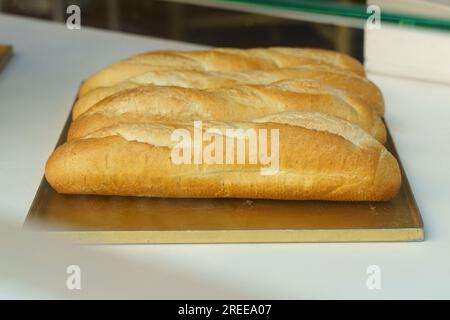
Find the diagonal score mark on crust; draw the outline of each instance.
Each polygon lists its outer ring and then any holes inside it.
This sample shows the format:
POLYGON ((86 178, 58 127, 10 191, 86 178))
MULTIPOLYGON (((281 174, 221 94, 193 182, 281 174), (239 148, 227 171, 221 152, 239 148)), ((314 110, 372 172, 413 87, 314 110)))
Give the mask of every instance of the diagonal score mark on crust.
POLYGON ((253 122, 260 123, 269 122, 299 126, 307 129, 319 131, 325 131, 332 134, 341 136, 342 137, 358 147, 377 146, 381 147, 381 144, 369 134, 358 126, 349 122, 326 113, 312 112, 301 112, 293 111, 291 112, 284 112, 270 115, 257 119, 253 120, 253 122))
MULTIPOLYGON (((296 106, 294 102, 297 94, 305 94, 300 97, 305 99, 305 110, 313 107, 308 105, 311 96, 319 95, 323 99, 332 99, 329 103, 333 103, 335 115, 350 121, 355 122, 378 138, 383 142, 385 135, 378 116, 375 111, 368 106, 360 105, 359 99, 352 99, 340 90, 319 84, 316 80, 302 81, 292 79, 276 82, 268 86, 254 85, 240 85, 224 88, 207 89, 203 90, 168 86, 145 85, 119 92, 101 101, 84 113, 80 118, 85 118, 90 115, 101 114, 105 116, 120 115, 126 113, 146 114, 157 117, 173 117, 174 112, 182 112, 186 114, 178 114, 176 118, 205 119, 222 118, 243 121, 268 114, 282 112, 286 109, 291 109, 296 106), (237 113, 232 109, 219 109, 211 108, 211 103, 205 103, 206 98, 210 101, 225 105, 235 104, 253 114, 240 118, 241 113, 220 116, 221 112, 237 113), (153 109, 145 102, 148 100, 159 104, 162 98, 170 99, 174 104, 174 109, 161 109, 158 104, 153 109), (292 96, 288 95, 287 97, 280 95, 284 91, 292 92, 292 96), (255 108, 254 98, 260 101, 256 105, 262 104, 261 108, 255 108), (133 97, 140 99, 133 101, 133 97), (195 101, 199 103, 194 103, 188 104, 195 101)), ((319 109, 325 109, 325 103, 319 104, 319 109)), ((317 110, 317 112, 324 112, 324 110, 317 110)))
POLYGON ((217 48, 209 50, 191 51, 159 51, 146 53, 134 56, 122 61, 126 63, 149 65, 153 65, 154 63, 151 58, 159 55, 170 57, 176 60, 184 60, 186 64, 181 66, 175 65, 175 69, 189 69, 191 68, 199 70, 220 70, 213 58, 215 54, 220 54, 228 56, 228 59, 240 59, 255 62, 255 58, 266 67, 264 69, 270 69, 269 65, 273 68, 277 68, 289 66, 300 65, 306 62, 322 65, 324 64, 345 70, 351 70, 357 74, 364 75, 363 67, 354 59, 341 53, 325 50, 306 48, 268 47, 270 48, 237 49, 231 48, 217 48), (295 64, 293 58, 301 59, 295 64))
POLYGON ((320 86, 316 84, 316 90, 321 89, 344 100, 349 104, 364 104, 374 108, 379 116, 384 114, 384 103, 379 89, 369 79, 350 73, 344 73, 327 66, 305 65, 294 68, 286 68, 269 71, 227 72, 217 72, 211 71, 207 72, 196 70, 179 70, 149 71, 112 86, 100 87, 92 90, 76 102, 73 113, 74 120, 105 98, 125 90, 146 85, 169 86, 177 86, 185 88, 204 89, 209 89, 239 85, 265 85, 276 88, 277 84, 281 89, 296 91, 301 91, 301 84, 313 86, 312 82, 320 82, 320 86), (284 81, 291 81, 287 84, 278 85, 284 81), (333 88, 340 89, 333 92, 333 88))
POLYGON ((306 64, 325 65, 365 77, 364 67, 355 59, 349 56, 332 51, 307 48, 280 48, 273 48, 237 49, 224 48, 196 51, 156 51, 130 57, 114 64, 99 71, 87 79, 80 89, 80 96, 98 87, 112 85, 151 70, 180 70, 231 71, 271 70, 283 67, 294 67, 306 64))
MULTIPOLYGON (((250 126, 252 122, 257 123, 276 123, 302 127, 310 130, 323 131, 340 136, 359 148, 370 147, 383 148, 379 142, 358 126, 351 123, 328 114, 315 112, 304 112, 294 111, 292 112, 283 112, 256 119, 250 122, 241 122, 203 121, 203 129, 211 128, 226 129, 246 128, 250 126)), ((123 124, 101 129, 80 139, 99 138, 115 135, 118 135, 128 141, 133 141, 145 143, 160 147, 172 147, 176 142, 171 143, 170 134, 177 128, 191 128, 194 122, 181 122, 177 123, 139 123, 123 124)), ((225 135, 224 130, 221 131, 225 135)))

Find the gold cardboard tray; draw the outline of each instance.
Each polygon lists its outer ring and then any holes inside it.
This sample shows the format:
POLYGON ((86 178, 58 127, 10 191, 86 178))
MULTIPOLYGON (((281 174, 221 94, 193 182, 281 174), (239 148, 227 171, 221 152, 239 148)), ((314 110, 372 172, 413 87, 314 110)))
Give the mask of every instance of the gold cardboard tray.
MULTIPOLYGON (((407 179, 402 168, 402 186, 398 195, 390 202, 353 202, 307 201, 253 200, 239 199, 185 199, 62 195, 55 192, 43 178, 27 217, 24 226, 33 230, 48 231, 81 243, 123 244, 128 243, 237 243, 272 242, 358 242, 381 241, 420 241, 424 239, 422 220, 407 179)), ((57 145, 61 144, 66 140, 67 132, 71 120, 69 116, 57 145)), ((399 159, 389 134, 387 148, 399 159)))
POLYGON ((0 44, 0 72, 7 63, 12 54, 12 47, 8 45, 4 45, 0 44))

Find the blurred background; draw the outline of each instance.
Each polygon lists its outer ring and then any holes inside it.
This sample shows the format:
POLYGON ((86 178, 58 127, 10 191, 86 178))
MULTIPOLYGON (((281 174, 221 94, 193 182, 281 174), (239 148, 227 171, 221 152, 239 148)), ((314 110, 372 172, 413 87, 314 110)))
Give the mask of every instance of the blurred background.
POLYGON ((24 233, 20 237, 0 221, 0 260, 9 262, 0 264, 0 297, 42 297, 42 290, 55 295, 67 294, 65 266, 81 260, 91 275, 89 297, 116 297, 125 296, 210 298, 223 297, 284 298, 309 294, 313 288, 322 288, 325 298, 344 297, 374 298, 359 279, 369 262, 382 261, 390 271, 389 287, 383 292, 387 298, 448 296, 448 265, 449 238, 448 225, 441 213, 448 209, 447 170, 449 126, 447 122, 450 78, 450 0, 334 0, 172 0, 0 0, 0 12, 59 23, 60 27, 7 16, 0 17, 0 43, 14 45, 14 57, 2 73, 0 131, 2 151, 0 174, 6 184, 0 185, 0 215, 21 226, 42 175, 44 162, 55 141, 81 79, 103 65, 152 46, 165 49, 170 43, 108 33, 68 33, 62 25, 67 18, 66 7, 75 4, 81 8, 82 28, 92 27, 211 46, 234 47, 294 46, 327 48, 350 54, 365 63, 365 68, 382 89, 389 105, 387 121, 400 152, 421 208, 426 215, 430 241, 416 246, 399 244, 386 247, 340 247, 298 246, 231 246, 203 247, 177 246, 114 246, 103 248, 69 248, 63 243, 24 233), (370 3, 382 9, 383 28, 379 30, 364 29, 370 3), (422 82, 408 81, 403 79, 426 80, 422 82), (334 268, 329 270, 330 260, 334 268))
MULTIPOLYGON (((269 15, 246 12, 239 7, 227 6, 227 9, 217 7, 218 1, 177 1, 139 0, 0 0, 0 11, 42 19, 64 22, 66 18, 66 7, 72 4, 78 5, 82 11, 82 26, 88 26, 182 41, 213 46, 238 47, 286 46, 317 47, 333 49, 350 54, 362 61, 363 57, 363 28, 333 24, 316 17, 310 13, 305 21, 284 16, 277 17, 269 15)), ((328 1, 324 9, 329 10, 334 8, 328 4, 345 5, 365 5, 365 0, 342 0, 332 2, 328 1)), ((323 1, 289 1, 295 4, 309 4, 315 7, 323 1)))

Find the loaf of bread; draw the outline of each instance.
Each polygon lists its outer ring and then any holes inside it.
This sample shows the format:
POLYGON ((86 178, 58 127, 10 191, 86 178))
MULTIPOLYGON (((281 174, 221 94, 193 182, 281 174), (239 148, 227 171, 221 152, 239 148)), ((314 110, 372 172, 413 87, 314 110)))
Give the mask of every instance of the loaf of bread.
POLYGON ((79 138, 102 128, 123 123, 184 120, 208 120, 245 121, 275 113, 287 111, 303 111, 328 113, 358 125, 372 135, 383 144, 386 138, 386 131, 382 121, 373 108, 357 95, 351 95, 341 90, 325 85, 318 81, 307 81, 292 79, 277 82, 266 86, 256 85, 242 85, 204 90, 169 86, 161 86, 147 85, 121 91, 99 102, 79 116, 71 125, 68 136, 69 140, 79 138))
POLYGON ((116 63, 98 72, 84 82, 73 109, 67 142, 56 149, 47 162, 45 173, 48 182, 58 193, 81 194, 164 197, 213 198, 252 198, 306 200, 378 201, 390 200, 398 192, 401 182, 401 174, 397 160, 385 149, 386 131, 381 118, 384 114, 384 102, 380 90, 365 77, 363 65, 347 55, 325 50, 291 48, 219 49, 199 51, 163 51, 141 54, 116 63), (180 137, 189 138, 181 147, 180 137))
POLYGON ((130 78, 150 71, 181 70, 216 71, 231 72, 257 70, 272 70, 280 68, 296 67, 304 65, 313 65, 328 66, 361 76, 365 75, 363 66, 355 59, 345 54, 321 49, 297 48, 273 48, 238 49, 222 48, 200 51, 166 51, 150 52, 132 57, 114 64, 98 72, 84 82, 79 93, 79 97, 96 88, 115 85, 130 78))
MULTIPOLYGON (((59 193, 161 197, 238 198, 307 199, 361 201, 387 200, 393 197, 399 189, 401 177, 397 161, 376 139, 354 124, 327 114, 303 112, 287 112, 267 116, 250 122, 203 121, 202 134, 212 128, 216 129, 217 138, 226 138, 228 128, 269 132, 270 137, 272 130, 278 130, 279 152, 278 172, 267 175, 260 174, 266 164, 249 162, 238 164, 216 162, 211 164, 193 162, 177 164, 173 162, 172 153, 175 144, 172 135, 176 128, 195 135, 192 122, 174 123, 133 123, 121 124, 102 129, 84 137, 72 140, 58 147, 47 162, 46 179, 59 193)), ((246 135, 235 138, 249 144, 251 139, 246 135)), ((209 146, 204 142, 200 149, 205 151, 209 146)), ((269 151, 274 154, 275 148, 272 144, 269 151)))
POLYGON ((333 87, 342 91, 351 96, 358 96, 366 103, 375 109, 381 117, 384 113, 384 103, 382 95, 378 87, 366 78, 358 75, 327 66, 313 65, 306 65, 296 68, 288 68, 266 71, 230 72, 229 73, 219 72, 187 70, 151 71, 129 79, 113 86, 105 87, 100 87, 92 90, 80 97, 74 106, 73 111, 73 118, 74 120, 98 102, 109 96, 124 90, 137 87, 141 85, 175 86, 187 88, 193 88, 202 89, 226 87, 241 84, 252 84, 267 85, 282 80, 291 79, 295 79, 303 81, 316 81, 329 87, 333 87))

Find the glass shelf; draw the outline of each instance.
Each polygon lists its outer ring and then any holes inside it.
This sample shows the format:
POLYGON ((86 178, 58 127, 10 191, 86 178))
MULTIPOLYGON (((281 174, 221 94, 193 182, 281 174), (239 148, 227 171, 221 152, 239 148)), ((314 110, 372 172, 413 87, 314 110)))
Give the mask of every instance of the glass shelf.
MULTIPOLYGON (((249 11, 254 11, 271 15, 281 15, 285 14, 294 19, 296 13, 302 18, 301 14, 304 13, 328 17, 329 22, 333 24, 340 24, 337 18, 347 18, 346 24, 350 24, 354 27, 363 27, 368 18, 373 12, 367 12, 367 4, 363 1, 350 1, 338 0, 334 1, 324 0, 209 0, 205 1, 195 1, 206 5, 221 6, 230 9, 249 11)), ((387 23, 445 30, 450 30, 450 0, 438 0, 430 1, 412 0, 408 1, 400 0, 385 0, 383 1, 369 1, 369 5, 371 2, 380 6, 380 20, 387 23)))

